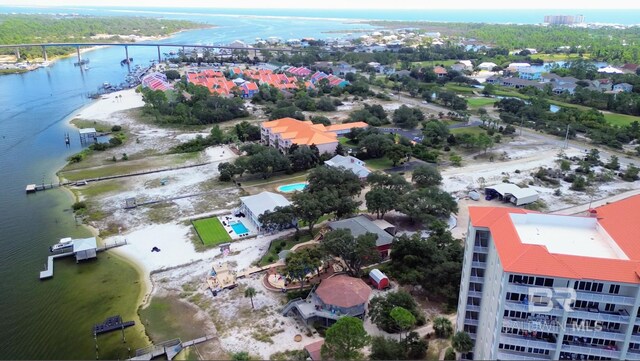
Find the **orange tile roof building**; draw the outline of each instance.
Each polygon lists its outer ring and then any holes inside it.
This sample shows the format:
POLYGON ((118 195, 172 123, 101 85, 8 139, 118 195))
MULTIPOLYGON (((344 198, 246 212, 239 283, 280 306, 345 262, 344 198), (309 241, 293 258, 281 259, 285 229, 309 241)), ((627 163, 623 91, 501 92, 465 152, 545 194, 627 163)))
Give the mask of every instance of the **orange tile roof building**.
POLYGON ((261 123, 261 142, 266 145, 274 147, 284 152, 294 144, 298 145, 317 146, 321 154, 326 153, 334 154, 338 143, 338 136, 349 132, 351 128, 367 128, 368 124, 361 122, 325 126, 321 124, 314 124, 310 121, 302 121, 291 118, 284 118, 261 123))
POLYGON ((635 196, 591 210, 590 216, 570 216, 545 214, 514 208, 482 207, 469 207, 470 219, 466 241, 458 308, 457 329, 468 333, 475 341, 474 350, 463 357, 469 359, 531 360, 536 359, 588 359, 592 360, 619 359, 640 360, 640 196, 635 196))

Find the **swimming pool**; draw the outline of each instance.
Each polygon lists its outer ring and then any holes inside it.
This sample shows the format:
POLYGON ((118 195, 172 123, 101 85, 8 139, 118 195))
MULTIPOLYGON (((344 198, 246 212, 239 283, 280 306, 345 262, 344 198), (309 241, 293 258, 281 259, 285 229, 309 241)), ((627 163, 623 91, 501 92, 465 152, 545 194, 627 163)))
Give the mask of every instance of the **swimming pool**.
POLYGON ((278 191, 286 193, 297 191, 302 191, 305 187, 306 189, 307 183, 305 182, 301 183, 296 183, 284 185, 277 188, 278 191))
POLYGON ((249 231, 245 225, 240 221, 235 222, 237 223, 230 224, 230 226, 237 235, 248 233, 249 231))

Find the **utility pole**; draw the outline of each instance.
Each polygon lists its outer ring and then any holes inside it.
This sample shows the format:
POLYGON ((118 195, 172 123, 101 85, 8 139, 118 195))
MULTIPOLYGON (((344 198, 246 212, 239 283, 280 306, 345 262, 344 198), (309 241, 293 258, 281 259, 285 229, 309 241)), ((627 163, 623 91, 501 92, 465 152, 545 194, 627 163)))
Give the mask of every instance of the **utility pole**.
POLYGON ((563 148, 566 149, 568 148, 568 142, 569 130, 570 126, 568 123, 565 137, 565 143, 563 148))

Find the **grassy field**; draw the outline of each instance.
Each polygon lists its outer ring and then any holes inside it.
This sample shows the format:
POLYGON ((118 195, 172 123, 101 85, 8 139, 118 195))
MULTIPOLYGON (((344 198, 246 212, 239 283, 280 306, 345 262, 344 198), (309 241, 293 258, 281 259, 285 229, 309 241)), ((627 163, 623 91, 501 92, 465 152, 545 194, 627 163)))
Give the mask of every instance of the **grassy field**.
POLYGON ((450 129, 450 133, 457 135, 465 133, 473 134, 474 135, 481 134, 485 134, 486 132, 485 130, 481 128, 476 126, 477 127, 472 127, 456 128, 450 129))
POLYGON ((608 113, 604 113, 604 117, 607 122, 613 125, 622 126, 630 125, 633 121, 637 121, 640 122, 640 117, 633 116, 624 114, 608 113))
POLYGON ((559 61, 567 61, 581 59, 589 59, 590 55, 585 53, 581 58, 577 53, 567 54, 557 54, 537 53, 539 54, 534 54, 530 56, 533 59, 541 59, 548 62, 559 61))
POLYGON ((446 67, 456 64, 457 60, 453 59, 450 59, 446 60, 429 61, 411 62, 412 66, 431 67, 433 67, 439 65, 443 65, 446 67))
POLYGON ((298 241, 296 241, 294 236, 292 236, 282 239, 272 241, 266 254, 262 257, 258 263, 260 267, 270 264, 278 260, 278 253, 284 250, 290 250, 293 246, 297 244, 306 242, 312 239, 311 235, 307 232, 301 230, 300 236, 298 241))
POLYGON ((371 169, 374 170, 381 170, 389 168, 391 168, 393 165, 392 161, 385 157, 381 158, 371 159, 365 161, 366 166, 371 169))
POLYGON ((491 105, 492 105, 499 100, 495 98, 467 98, 467 102, 469 107, 473 108, 477 108, 486 106, 491 105))
POLYGON ((217 217, 213 217, 211 218, 201 219, 193 221, 192 223, 201 239, 204 245, 209 246, 213 246, 231 241, 231 238, 217 217))
POLYGON ((475 91, 481 92, 481 89, 470 87, 459 85, 458 85, 451 83, 447 83, 446 85, 445 83, 445 88, 449 90, 454 91, 461 93, 472 93, 475 91))

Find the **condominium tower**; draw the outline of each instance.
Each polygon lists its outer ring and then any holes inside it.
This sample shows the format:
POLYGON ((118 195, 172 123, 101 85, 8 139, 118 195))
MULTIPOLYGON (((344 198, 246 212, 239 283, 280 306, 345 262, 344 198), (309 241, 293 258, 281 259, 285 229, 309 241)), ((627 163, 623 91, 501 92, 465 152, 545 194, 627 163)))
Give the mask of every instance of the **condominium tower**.
POLYGON ((640 195, 594 209, 587 216, 570 216, 543 214, 516 208, 469 207, 470 218, 466 241, 458 310, 457 329, 468 333, 474 341, 474 349, 462 357, 466 359, 532 360, 536 359, 571 360, 602 360, 617 359, 640 360, 640 195))

